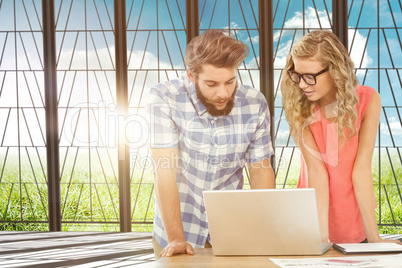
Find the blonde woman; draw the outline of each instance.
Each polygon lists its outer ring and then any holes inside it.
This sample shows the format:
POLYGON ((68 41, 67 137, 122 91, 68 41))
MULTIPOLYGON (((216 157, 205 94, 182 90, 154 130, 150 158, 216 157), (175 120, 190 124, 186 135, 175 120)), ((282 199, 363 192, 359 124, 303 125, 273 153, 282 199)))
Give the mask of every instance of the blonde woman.
POLYGON ((287 58, 281 85, 282 101, 291 134, 301 151, 301 167, 298 188, 315 188, 317 200, 321 234, 323 242, 329 240, 334 243, 381 242, 389 242, 402 243, 396 240, 384 240, 379 236, 375 212, 376 203, 373 188, 373 180, 371 170, 372 157, 381 113, 381 96, 372 88, 358 84, 353 63, 344 46, 331 31, 313 31, 300 39, 293 47, 287 58))

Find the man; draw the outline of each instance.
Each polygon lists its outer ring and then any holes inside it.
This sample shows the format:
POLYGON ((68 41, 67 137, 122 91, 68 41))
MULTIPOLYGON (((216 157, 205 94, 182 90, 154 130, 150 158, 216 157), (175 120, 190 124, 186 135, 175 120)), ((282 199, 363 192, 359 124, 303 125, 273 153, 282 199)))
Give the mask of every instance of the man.
POLYGON ((151 125, 151 151, 154 167, 156 200, 155 209, 153 237, 154 250, 156 258, 168 256, 179 253, 193 254, 193 247, 210 247, 208 226, 202 192, 204 190, 218 190, 241 189, 243 185, 243 168, 247 162, 250 178, 251 188, 275 188, 274 175, 269 158, 273 153, 271 138, 269 133, 270 119, 268 106, 263 95, 255 89, 237 83, 237 70, 244 59, 248 56, 249 50, 247 46, 233 38, 229 33, 222 30, 207 30, 198 37, 193 38, 187 47, 185 60, 187 75, 155 86, 150 91, 148 107, 151 125))

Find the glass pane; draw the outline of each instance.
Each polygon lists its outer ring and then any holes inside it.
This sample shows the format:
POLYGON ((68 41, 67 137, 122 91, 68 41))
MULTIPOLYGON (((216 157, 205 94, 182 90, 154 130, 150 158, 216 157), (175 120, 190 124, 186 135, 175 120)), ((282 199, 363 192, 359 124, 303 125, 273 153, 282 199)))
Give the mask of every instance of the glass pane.
MULTIPOLYGON (((42 17, 42 6, 40 0, 29 1, 16 0, 12 1, 2 1, 0 11, 0 187, 1 195, 0 200, 1 204, 0 221, 19 221, 23 222, 12 225, 3 224, 2 230, 28 230, 27 221, 39 221, 44 222, 48 221, 47 204, 46 143, 43 64, 43 37, 41 21, 42 17)), ((48 230, 46 225, 38 225, 39 230, 48 230)))

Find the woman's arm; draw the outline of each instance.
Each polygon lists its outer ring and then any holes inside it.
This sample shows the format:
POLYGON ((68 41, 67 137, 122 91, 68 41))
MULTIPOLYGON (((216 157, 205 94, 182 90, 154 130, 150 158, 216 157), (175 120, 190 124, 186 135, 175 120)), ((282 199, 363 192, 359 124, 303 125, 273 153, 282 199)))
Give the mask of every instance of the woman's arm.
POLYGON ((373 187, 373 181, 371 169, 372 158, 381 114, 381 100, 380 95, 376 92, 374 92, 366 110, 362 121, 359 136, 359 142, 355 161, 352 174, 352 180, 355 194, 363 222, 364 227, 368 242, 395 242, 401 244, 398 240, 384 240, 379 236, 375 211, 375 199, 373 187))
POLYGON ((317 205, 319 219, 319 223, 322 241, 328 241, 328 225, 329 203, 329 180, 328 173, 322 158, 310 129, 307 126, 303 131, 303 135, 299 140, 299 146, 307 167, 308 187, 315 188, 316 193, 317 205))

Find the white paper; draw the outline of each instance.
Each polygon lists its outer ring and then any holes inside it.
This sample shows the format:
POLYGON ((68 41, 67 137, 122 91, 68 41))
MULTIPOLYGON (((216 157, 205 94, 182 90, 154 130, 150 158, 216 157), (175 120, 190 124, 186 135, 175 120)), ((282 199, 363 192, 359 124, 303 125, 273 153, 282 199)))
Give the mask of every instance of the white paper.
POLYGON ((291 268, 300 267, 337 267, 337 268, 348 267, 402 267, 402 253, 397 255, 376 255, 360 257, 342 257, 320 258, 308 258, 286 259, 281 259, 269 258, 273 263, 281 267, 293 267, 291 268))

